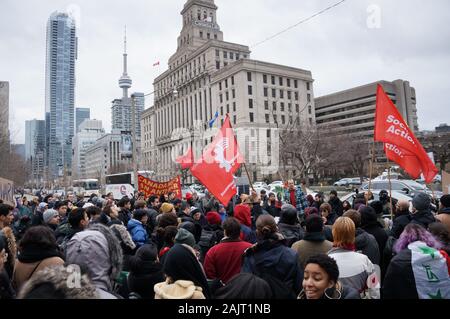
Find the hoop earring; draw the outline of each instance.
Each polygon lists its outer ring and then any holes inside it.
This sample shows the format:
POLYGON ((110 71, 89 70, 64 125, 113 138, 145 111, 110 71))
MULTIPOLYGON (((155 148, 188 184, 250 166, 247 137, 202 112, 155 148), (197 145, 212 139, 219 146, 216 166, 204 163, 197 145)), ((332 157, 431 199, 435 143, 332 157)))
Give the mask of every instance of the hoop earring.
POLYGON ((336 289, 335 287, 335 291, 337 291, 339 295, 339 297, 337 298, 333 298, 328 295, 327 292, 328 289, 326 289, 324 293, 326 297, 326 298, 331 299, 341 299, 342 295, 342 294, 339 289, 336 289))

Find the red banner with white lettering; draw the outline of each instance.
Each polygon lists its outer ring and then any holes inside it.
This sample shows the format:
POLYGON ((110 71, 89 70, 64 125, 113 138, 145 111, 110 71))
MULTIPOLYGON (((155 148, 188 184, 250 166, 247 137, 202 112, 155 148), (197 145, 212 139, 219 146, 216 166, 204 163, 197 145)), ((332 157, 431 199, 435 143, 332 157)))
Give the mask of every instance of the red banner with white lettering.
POLYGON ((238 170, 240 166, 245 160, 239 150, 238 144, 232 128, 229 117, 227 116, 221 129, 216 136, 213 141, 204 152, 201 159, 191 168, 192 175, 198 179, 223 205, 227 205, 232 197, 237 192, 233 174, 238 170))
POLYGON ((375 121, 374 140, 385 143, 385 149, 387 157, 401 166, 411 177, 415 179, 419 177, 421 172, 424 176, 426 183, 430 183, 434 178, 438 171, 433 162, 431 161, 423 147, 408 126, 394 104, 384 91, 381 85, 378 85, 377 94, 375 121))
POLYGON ((151 180, 139 174, 138 179, 138 186, 139 192, 143 192, 145 195, 145 197, 149 197, 153 195, 157 195, 158 196, 170 193, 170 192, 174 192, 177 198, 182 199, 182 195, 180 178, 179 176, 167 182, 159 182, 151 180))

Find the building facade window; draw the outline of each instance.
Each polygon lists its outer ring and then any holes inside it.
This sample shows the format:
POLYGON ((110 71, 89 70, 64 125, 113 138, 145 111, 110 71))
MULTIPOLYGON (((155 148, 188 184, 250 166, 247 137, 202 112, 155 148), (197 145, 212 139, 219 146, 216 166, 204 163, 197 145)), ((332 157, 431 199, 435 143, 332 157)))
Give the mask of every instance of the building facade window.
POLYGON ((254 114, 253 113, 249 113, 249 118, 251 123, 255 122, 254 121, 254 114))
POLYGON ((275 98, 276 98, 276 89, 272 89, 272 97, 275 98))
POLYGON ((298 114, 299 110, 299 104, 296 104, 296 111, 298 114))
POLYGON ((233 112, 236 112, 236 102, 233 102, 233 112))
POLYGON ((266 87, 265 86, 263 90, 264 96, 264 97, 268 97, 268 88, 266 87))
POLYGON ((234 76, 232 76, 231 79, 231 84, 233 87, 235 83, 234 80, 234 76))
POLYGON ((265 110, 269 110, 269 101, 267 100, 264 101, 265 109, 265 110))
POLYGON ((253 108, 253 99, 249 99, 249 108, 253 108))
POLYGON ((295 100, 298 101, 299 99, 299 93, 297 92, 295 92, 294 96, 295 94, 295 100))
POLYGON ((310 90, 310 82, 307 82, 307 90, 310 90))
POLYGON ((271 84, 274 85, 275 85, 275 76, 271 76, 271 84))
POLYGON ((311 94, 308 93, 307 96, 307 102, 311 102, 311 94))
POLYGON ((291 91, 287 91, 287 97, 288 99, 292 99, 292 92, 291 91))
POLYGON ((252 95, 253 94, 252 90, 252 86, 250 84, 248 87, 248 95, 252 95))
POLYGON ((274 100, 272 104, 273 107, 273 111, 276 111, 277 109, 277 102, 275 101, 274 100))
POLYGON ((270 114, 265 114, 265 119, 266 123, 269 123, 270 122, 269 115, 270 114))
POLYGON ((294 88, 298 88, 298 80, 294 80, 294 88))
POLYGON ((235 89, 232 89, 232 98, 235 99, 235 89))
POLYGON ((247 79, 249 82, 252 81, 252 73, 251 72, 247 72, 247 79))
POLYGON ((223 51, 223 55, 224 59, 228 59, 228 55, 227 51, 223 51))
POLYGON ((280 98, 283 99, 284 97, 284 90, 280 90, 280 98))
POLYGON ((284 112, 285 111, 285 107, 284 102, 281 102, 280 104, 280 108, 281 112, 284 112))
POLYGON ((291 87, 291 81, 288 77, 287 82, 287 86, 290 87, 291 87))
POLYGON ((282 86, 283 86, 283 78, 281 77, 279 77, 279 85, 282 86))
POLYGON ((267 84, 267 75, 265 74, 263 74, 263 83, 266 84, 267 84))
POLYGON ((216 61, 216 69, 219 70, 220 68, 220 61, 216 61))

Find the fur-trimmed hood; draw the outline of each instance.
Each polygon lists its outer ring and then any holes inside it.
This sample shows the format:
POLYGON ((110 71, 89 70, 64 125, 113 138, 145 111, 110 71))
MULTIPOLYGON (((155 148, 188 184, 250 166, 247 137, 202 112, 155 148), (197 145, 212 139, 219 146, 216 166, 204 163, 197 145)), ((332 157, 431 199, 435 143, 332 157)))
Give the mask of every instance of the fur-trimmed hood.
POLYGON ((86 268, 89 272, 92 282, 100 289, 107 291, 112 291, 114 281, 121 272, 122 266, 123 256, 119 241, 109 228, 100 224, 93 224, 86 230, 75 234, 67 244, 66 253, 66 261, 69 263, 74 263, 86 268))
POLYGON ((86 274, 83 274, 79 277, 73 277, 75 279, 79 279, 78 283, 73 282, 80 285, 70 289, 68 283, 73 281, 72 277, 74 273, 75 271, 79 271, 75 265, 66 267, 62 266, 56 266, 48 267, 38 272, 27 281, 22 288, 18 297, 20 299, 24 298, 37 287, 45 283, 50 283, 54 285, 56 291, 63 295, 65 299, 99 299, 99 294, 95 286, 86 274))
POLYGON ((5 249, 8 254, 8 258, 7 262, 9 266, 10 267, 14 267, 16 255, 17 255, 17 247, 15 237, 13 231, 10 227, 4 227, 0 232, 0 240, 4 240, 6 248, 7 249, 5 249))

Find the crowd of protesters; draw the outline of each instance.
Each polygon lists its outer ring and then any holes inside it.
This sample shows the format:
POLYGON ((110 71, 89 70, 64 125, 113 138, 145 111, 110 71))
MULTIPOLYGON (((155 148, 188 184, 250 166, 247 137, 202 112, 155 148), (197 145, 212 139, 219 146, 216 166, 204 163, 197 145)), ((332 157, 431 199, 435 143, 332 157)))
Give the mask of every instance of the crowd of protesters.
POLYGON ((358 194, 351 204, 340 200, 335 191, 308 196, 290 180, 283 193, 240 194, 225 207, 209 194, 200 199, 196 193, 187 193, 184 199, 176 198, 175 193, 146 198, 139 192, 132 198, 124 197, 116 201, 111 194, 87 198, 69 195, 65 198, 52 195, 18 199, 14 206, 0 203, 0 299, 19 298, 184 299, 392 299, 450 298, 450 195, 441 197, 438 214, 432 213, 430 197, 419 192, 410 202, 396 202, 393 209, 394 219, 390 222, 384 219, 389 199, 383 191, 375 202, 368 193, 358 194))

